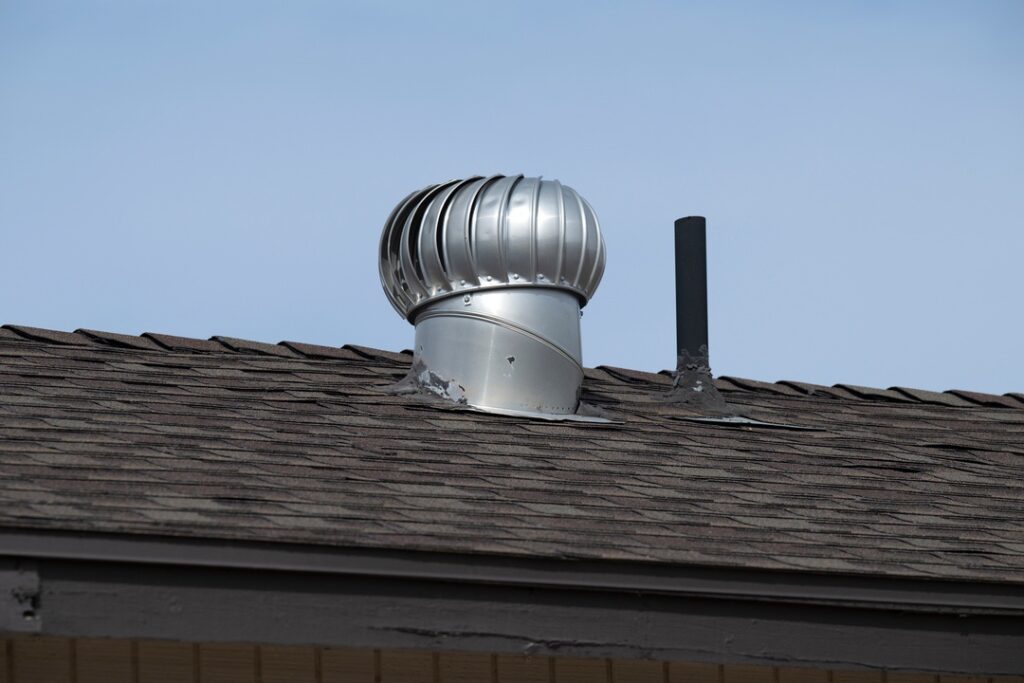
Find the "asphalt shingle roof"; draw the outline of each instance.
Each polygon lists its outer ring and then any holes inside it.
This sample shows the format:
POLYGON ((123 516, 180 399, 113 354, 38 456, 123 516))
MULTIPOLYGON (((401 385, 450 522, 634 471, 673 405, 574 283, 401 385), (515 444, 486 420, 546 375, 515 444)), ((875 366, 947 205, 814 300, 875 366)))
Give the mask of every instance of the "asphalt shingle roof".
POLYGON ((610 367, 587 369, 583 400, 606 409, 619 423, 606 425, 541 421, 470 412, 384 392, 406 372, 411 356, 354 346, 326 347, 290 342, 268 344, 224 337, 201 340, 154 334, 131 336, 86 330, 70 333, 9 326, 0 330, 0 526, 494 554, 548 558, 581 558, 1024 583, 1024 396, 802 384, 721 378, 716 382, 728 400, 757 420, 806 428, 800 430, 693 422, 687 408, 664 401, 670 377, 610 367))

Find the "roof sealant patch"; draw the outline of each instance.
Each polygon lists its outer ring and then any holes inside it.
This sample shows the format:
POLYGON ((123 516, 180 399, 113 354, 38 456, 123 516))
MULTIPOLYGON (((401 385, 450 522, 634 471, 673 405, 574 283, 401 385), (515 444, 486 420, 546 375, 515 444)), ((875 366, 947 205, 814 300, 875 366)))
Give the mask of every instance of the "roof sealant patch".
POLYGON ((419 361, 415 361, 409 372, 403 379, 387 388, 386 392, 393 395, 422 397, 428 401, 440 401, 442 406, 448 409, 507 416, 532 418, 550 421, 565 421, 598 424, 621 424, 621 421, 612 419, 608 413, 599 407, 580 402, 577 412, 572 414, 525 413, 517 410, 505 410, 493 408, 482 409, 471 405, 467 402, 464 388, 453 380, 447 380, 432 371, 419 361))
POLYGON ((820 428, 781 423, 768 422, 736 415, 729 416, 710 417, 690 416, 672 416, 672 419, 712 425, 729 427, 752 428, 774 429, 800 431, 826 431, 820 428))

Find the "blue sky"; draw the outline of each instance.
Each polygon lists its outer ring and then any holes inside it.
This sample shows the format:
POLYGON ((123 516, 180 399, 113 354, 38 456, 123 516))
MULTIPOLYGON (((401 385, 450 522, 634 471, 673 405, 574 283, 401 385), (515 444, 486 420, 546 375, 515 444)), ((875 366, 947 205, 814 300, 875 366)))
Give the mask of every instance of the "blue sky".
POLYGON ((422 185, 471 174, 522 173, 560 179, 587 197, 601 220, 609 250, 607 275, 583 318, 585 362, 656 370, 673 365, 672 220, 685 214, 708 216, 711 349, 714 372, 763 379, 1024 392, 1024 2, 708 2, 67 2, 2 0, 0 21, 0 322, 66 329, 97 329, 407 348, 413 329, 390 309, 377 282, 375 246, 392 204, 422 185))

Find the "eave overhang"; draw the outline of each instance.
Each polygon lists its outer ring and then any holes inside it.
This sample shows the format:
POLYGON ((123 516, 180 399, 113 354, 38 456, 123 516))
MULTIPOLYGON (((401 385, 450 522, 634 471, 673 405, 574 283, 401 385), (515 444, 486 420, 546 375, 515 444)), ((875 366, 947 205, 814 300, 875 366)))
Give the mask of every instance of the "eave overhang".
POLYGON ((558 655, 899 670, 988 675, 1014 674, 1024 670, 1024 585, 567 559, 555 560, 165 537, 0 529, 0 587, 18 599, 0 600, 0 630, 84 637, 148 638, 290 644, 417 648, 558 655))

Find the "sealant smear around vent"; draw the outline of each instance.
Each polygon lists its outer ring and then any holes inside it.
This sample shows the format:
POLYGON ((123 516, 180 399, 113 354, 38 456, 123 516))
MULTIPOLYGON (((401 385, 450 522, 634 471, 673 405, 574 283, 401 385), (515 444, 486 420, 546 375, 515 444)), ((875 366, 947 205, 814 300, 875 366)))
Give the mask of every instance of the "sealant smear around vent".
POLYGON ((581 309, 595 292, 605 269, 605 245, 594 211, 577 193, 555 181, 501 175, 450 181, 409 195, 390 215, 381 236, 379 273, 389 301, 416 329, 413 370, 394 391, 416 391, 490 412, 562 419, 579 418, 583 374, 579 318, 581 309))

